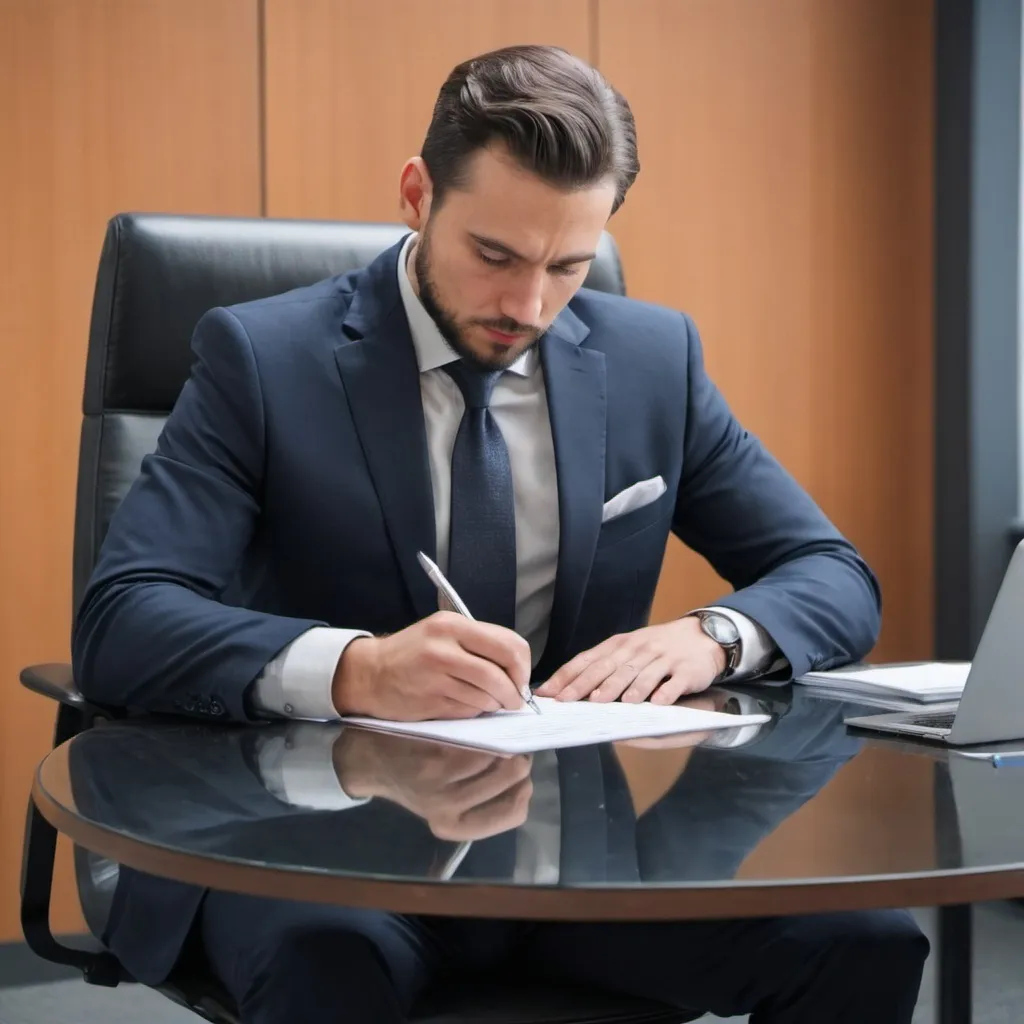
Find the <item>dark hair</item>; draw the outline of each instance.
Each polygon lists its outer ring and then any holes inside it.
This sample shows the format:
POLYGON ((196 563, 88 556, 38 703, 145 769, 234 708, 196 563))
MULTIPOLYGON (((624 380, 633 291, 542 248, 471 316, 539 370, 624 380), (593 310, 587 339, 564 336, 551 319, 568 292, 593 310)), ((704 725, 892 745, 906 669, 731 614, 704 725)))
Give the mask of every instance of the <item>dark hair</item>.
POLYGON ((591 186, 610 176, 617 187, 612 213, 619 207, 639 171, 635 123, 628 103, 595 68, 563 49, 551 46, 527 45, 500 49, 469 59, 454 68, 440 90, 420 154, 433 180, 435 206, 441 202, 447 190, 464 185, 468 160, 478 150, 499 140, 521 166, 556 186, 571 190, 591 186))

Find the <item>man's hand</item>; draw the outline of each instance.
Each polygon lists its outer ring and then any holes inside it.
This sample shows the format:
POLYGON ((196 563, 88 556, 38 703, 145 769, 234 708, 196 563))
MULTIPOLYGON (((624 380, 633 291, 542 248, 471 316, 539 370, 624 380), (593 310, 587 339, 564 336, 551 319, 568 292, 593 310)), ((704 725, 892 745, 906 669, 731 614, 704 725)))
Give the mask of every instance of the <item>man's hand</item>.
POLYGON ((532 792, 530 755, 506 757, 357 728, 344 729, 334 748, 335 769, 342 788, 353 797, 382 797, 398 804, 426 821, 434 835, 441 839, 457 841, 481 839, 518 827, 525 820, 532 792))
POLYGON ((527 641, 511 630, 492 624, 474 621, 452 612, 438 612, 388 637, 360 637, 350 643, 339 661, 332 687, 332 697, 339 714, 354 714, 394 720, 413 721, 441 718, 468 718, 501 709, 518 710, 523 706, 521 691, 528 685, 531 669, 531 654, 527 641))
POLYGON ((722 647, 704 633, 697 618, 693 616, 615 636, 578 655, 552 675, 536 692, 540 696, 556 697, 560 700, 571 701, 587 697, 591 700, 608 702, 620 699, 625 702, 638 703, 647 700, 657 704, 672 704, 685 694, 700 692, 712 684, 726 666, 726 656, 722 647))

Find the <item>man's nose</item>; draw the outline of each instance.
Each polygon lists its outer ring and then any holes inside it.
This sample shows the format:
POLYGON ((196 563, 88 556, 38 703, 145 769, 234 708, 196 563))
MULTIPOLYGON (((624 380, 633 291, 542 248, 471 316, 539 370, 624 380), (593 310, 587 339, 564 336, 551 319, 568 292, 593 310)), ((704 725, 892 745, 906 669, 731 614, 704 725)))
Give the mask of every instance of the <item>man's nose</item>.
POLYGON ((537 273, 532 272, 518 277, 510 283, 501 300, 501 314, 523 325, 535 325, 540 322, 543 305, 543 297, 544 279, 543 272, 537 273))

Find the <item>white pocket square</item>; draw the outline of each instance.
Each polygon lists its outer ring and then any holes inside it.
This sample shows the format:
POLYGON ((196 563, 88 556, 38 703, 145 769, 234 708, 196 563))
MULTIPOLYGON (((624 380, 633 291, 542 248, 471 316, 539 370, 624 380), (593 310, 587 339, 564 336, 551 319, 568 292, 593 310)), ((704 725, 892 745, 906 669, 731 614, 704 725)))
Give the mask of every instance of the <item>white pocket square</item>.
POLYGON ((653 478, 638 482, 625 489, 604 503, 602 514, 602 524, 625 514, 639 509, 657 500, 666 490, 666 485, 662 477, 659 475, 653 478))

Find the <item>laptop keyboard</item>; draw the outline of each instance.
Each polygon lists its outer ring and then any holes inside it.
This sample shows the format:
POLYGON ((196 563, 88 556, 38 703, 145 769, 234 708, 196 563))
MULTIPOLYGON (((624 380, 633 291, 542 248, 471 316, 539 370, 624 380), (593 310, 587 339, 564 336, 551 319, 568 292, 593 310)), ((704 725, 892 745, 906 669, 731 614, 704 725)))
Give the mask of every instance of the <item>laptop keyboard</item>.
POLYGON ((942 728, 952 728, 954 722, 955 712, 932 713, 925 713, 912 716, 909 720, 911 724, 923 726, 942 728))

